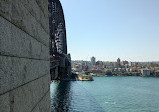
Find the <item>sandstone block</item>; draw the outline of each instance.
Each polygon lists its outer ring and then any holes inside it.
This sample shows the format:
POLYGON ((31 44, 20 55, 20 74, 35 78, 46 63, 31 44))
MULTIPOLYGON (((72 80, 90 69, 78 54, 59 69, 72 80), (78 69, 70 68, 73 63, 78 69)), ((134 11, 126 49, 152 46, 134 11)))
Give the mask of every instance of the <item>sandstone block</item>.
MULTIPOLYGON (((42 11, 41 7, 37 4, 36 0, 32 0, 28 1, 29 0, 24 0, 20 3, 22 3, 23 6, 24 4, 24 6, 30 13, 33 17, 35 17, 38 22, 39 23, 40 23, 44 30, 48 33, 49 33, 49 24, 48 13, 48 9, 46 6, 45 13, 43 12, 45 11, 42 11)), ((47 2, 49 1, 45 0, 45 3, 49 3, 47 2)))
POLYGON ((44 13, 47 18, 48 14, 48 0, 35 0, 41 9, 43 13, 44 13))
MULTIPOLYGON (((49 32, 48 34, 49 28, 49 23, 48 18, 46 15, 44 18, 43 13, 36 13, 38 14, 36 15, 32 15, 29 11, 29 9, 23 5, 23 2, 19 2, 19 0, 0 0, 3 2, 0 2, 0 12, 1 16, 2 16, 15 25, 19 28, 21 29, 30 35, 34 38, 38 40, 38 41, 42 43, 46 46, 49 46, 49 32), (36 16, 39 15, 41 17, 40 20, 38 18, 40 17, 36 16), (37 20, 36 18, 37 17, 37 20)), ((47 13, 48 15, 48 12, 44 12, 47 13)), ((45 9, 48 10, 48 9, 49 8, 45 9)))
POLYGON ((50 92, 48 92, 38 104, 35 109, 34 108, 32 112, 51 112, 50 107, 50 92))
POLYGON ((10 112, 10 102, 9 93, 7 93, 5 94, 0 96, 0 112, 10 112))
POLYGON ((49 61, 40 60, 28 59, 22 58, 10 57, 4 56, 0 56, 0 89, 0 94, 4 94, 3 93, 15 88, 16 88, 22 85, 38 78, 48 74, 48 75, 50 74, 50 70, 49 61))
POLYGON ((10 17, 11 13, 10 15, 11 9, 11 0, 0 0, 0 15, 4 17, 9 20, 10 20, 10 17))
POLYGON ((29 35, 27 34, 23 31, 16 27, 12 24, 3 18, 1 16, 0 19, 0 51, 2 55, 8 55, 12 56, 21 57, 31 58, 40 59, 49 60, 49 47, 47 47, 36 40, 29 35))
MULTIPOLYGON (((47 81, 49 81, 48 78, 49 80, 49 75, 46 75, 46 76, 39 79, 35 80, 32 82, 22 86, 10 92, 10 100, 11 98, 13 103, 10 105, 14 108, 12 108, 13 112, 31 112, 31 110, 33 110, 39 103, 39 102, 43 100, 43 98, 49 90, 49 86, 48 86, 50 82, 47 81), (41 83, 42 82, 44 83, 41 83)), ((45 102, 46 100, 43 101, 47 104, 49 104, 49 100, 48 102, 45 102)))

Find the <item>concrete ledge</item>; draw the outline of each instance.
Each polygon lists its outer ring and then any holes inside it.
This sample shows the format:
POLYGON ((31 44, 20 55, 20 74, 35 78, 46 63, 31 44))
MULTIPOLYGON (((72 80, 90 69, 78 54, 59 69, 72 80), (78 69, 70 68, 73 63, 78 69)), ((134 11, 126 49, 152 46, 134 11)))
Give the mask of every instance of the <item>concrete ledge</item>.
MULTIPOLYGON (((48 61, 38 60, 30 59, 20 58, 4 56, 0 56, 0 89, 0 94, 2 94, 8 91, 18 87, 22 85, 38 78, 48 74, 49 76, 50 72, 50 66, 49 68, 50 62, 48 61)), ((48 81, 47 83, 49 83, 48 81)))
MULTIPOLYGON (((2 16, 15 25, 24 31, 28 34, 32 36, 32 37, 36 39, 40 42, 44 44, 45 46, 49 46, 49 32, 48 34, 49 28, 49 21, 46 20, 49 18, 45 18, 48 16, 42 17, 41 16, 44 16, 40 13, 36 15, 37 19, 36 19, 34 14, 34 16, 27 10, 31 10, 26 8, 28 7, 27 6, 25 7, 22 2, 19 2, 19 0, 1 0, 0 5, 0 15, 2 16), (38 18, 39 15, 41 17, 40 20, 38 18), (43 26, 45 26, 46 27, 44 29, 43 26), (38 19, 39 21, 37 21, 38 19), (45 22, 45 25, 44 24, 45 22)), ((46 14, 45 15, 49 14, 47 13, 48 11, 45 11, 46 14)), ((45 0, 46 2, 48 1, 46 0, 45 0)), ((45 9, 47 10, 49 8, 45 9)), ((30 5, 32 5, 31 3, 30 5)))
POLYGON ((0 16, 0 49, 0 54, 3 55, 7 55, 19 57, 23 57, 39 59, 49 60, 49 47, 47 47, 36 40, 30 36, 26 34, 26 33, 15 26, 2 17, 0 16))

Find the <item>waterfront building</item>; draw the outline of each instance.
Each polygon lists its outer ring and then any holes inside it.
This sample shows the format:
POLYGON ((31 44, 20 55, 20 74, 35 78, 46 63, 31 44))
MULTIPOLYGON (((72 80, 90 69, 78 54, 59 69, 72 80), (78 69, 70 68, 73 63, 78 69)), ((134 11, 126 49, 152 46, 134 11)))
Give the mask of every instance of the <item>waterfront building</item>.
POLYGON ((132 68, 130 68, 130 72, 134 72, 134 69, 132 68))
POLYGON ((148 69, 141 69, 141 72, 143 76, 150 76, 150 70, 148 69))
POLYGON ((118 68, 118 72, 122 72, 122 68, 118 68))
POLYGON ((114 68, 114 72, 118 72, 118 68, 114 68))
POLYGON ((96 64, 96 60, 94 56, 92 57, 91 58, 91 64, 94 65, 96 64))
POLYGON ((133 62, 129 62, 129 65, 130 67, 133 66, 133 62))
POLYGON ((127 64, 125 64, 125 68, 129 68, 129 65, 127 64))
POLYGON ((83 71, 87 71, 89 67, 90 66, 88 62, 86 62, 86 61, 82 63, 82 69, 83 71))
POLYGON ((71 69, 75 72, 82 72, 82 68, 81 64, 77 64, 71 69))
POLYGON ((158 77, 159 77, 159 70, 155 72, 155 76, 158 77))
POLYGON ((130 72, 130 68, 126 68, 126 72, 130 72))
POLYGON ((126 72, 126 68, 124 68, 123 67, 122 72, 126 72))
POLYGON ((142 67, 141 69, 141 67, 137 67, 136 70, 137 72, 141 72, 142 67))
POLYGON ((115 63, 114 61, 113 66, 116 68, 118 64, 117 63, 116 61, 115 63))
POLYGON ((159 70, 159 67, 155 67, 154 66, 155 70, 159 70))

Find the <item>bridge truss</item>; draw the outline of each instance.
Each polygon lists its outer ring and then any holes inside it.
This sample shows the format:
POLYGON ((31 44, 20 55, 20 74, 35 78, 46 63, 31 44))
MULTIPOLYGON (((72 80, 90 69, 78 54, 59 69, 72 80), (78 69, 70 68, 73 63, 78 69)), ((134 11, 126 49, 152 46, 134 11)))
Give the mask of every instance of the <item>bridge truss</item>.
POLYGON ((60 79, 60 80, 64 79, 68 79, 71 73, 71 60, 70 55, 71 54, 67 55, 67 42, 66 33, 65 20, 63 11, 62 6, 59 0, 49 0, 48 6, 49 14, 49 20, 50 38, 50 68, 51 78, 54 79, 60 79))

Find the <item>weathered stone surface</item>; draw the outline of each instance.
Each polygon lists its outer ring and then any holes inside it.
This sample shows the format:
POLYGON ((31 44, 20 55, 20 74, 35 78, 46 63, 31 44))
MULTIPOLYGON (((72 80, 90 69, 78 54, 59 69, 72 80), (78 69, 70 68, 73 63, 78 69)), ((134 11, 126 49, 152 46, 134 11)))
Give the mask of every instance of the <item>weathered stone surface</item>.
MULTIPOLYGON (((46 76, 36 80, 32 81, 32 82, 22 86, 10 92, 10 98, 12 102, 11 104, 12 110, 14 112, 31 112, 31 110, 35 108, 40 101, 44 101, 45 103, 50 105, 50 100, 46 102, 46 100, 43 100, 44 99, 43 98, 49 91, 50 78, 49 75, 46 75, 46 76)), ((44 107, 46 108, 49 106, 44 107)), ((46 112, 48 112, 47 110, 46 112)))
POLYGON ((32 59, 18 58, 14 57, 0 56, 0 89, 0 94, 4 93, 5 92, 20 86, 28 82, 36 79, 44 75, 50 74, 49 61, 37 60, 32 59))
POLYGON ((0 45, 0 51, 2 55, 7 55, 19 57, 23 57, 39 59, 49 60, 49 47, 47 47, 36 40, 27 34, 23 31, 16 27, 12 24, 6 20, 4 18, 0 17, 0 32, 1 36, 0 45))
POLYGON ((0 15, 4 16, 6 19, 10 20, 10 13, 8 12, 11 12, 11 3, 10 5, 11 0, 0 0, 0 15))
POLYGON ((38 112, 50 112, 50 92, 48 92, 41 102, 39 104, 39 109, 40 111, 38 112))
MULTIPOLYGON (((31 112, 40 112, 39 107, 40 106, 36 106, 31 112)), ((52 111, 47 111, 50 112, 52 111)))
POLYGON ((45 16, 48 16, 48 0, 34 0, 36 1, 38 5, 41 9, 45 16))
POLYGON ((38 104, 35 109, 34 108, 32 112, 50 112, 50 92, 48 92, 38 104))
MULTIPOLYGON (((42 13, 38 12, 40 13, 37 12, 36 16, 34 18, 33 14, 31 14, 29 10, 31 10, 32 9, 27 8, 26 4, 24 7, 23 2, 19 2, 19 0, 1 0, 0 5, 0 12, 1 16, 2 16, 18 27, 26 32, 34 38, 38 40, 38 41, 42 43, 46 46, 50 46, 48 45, 49 41, 49 37, 48 30, 49 32, 49 27, 48 22, 49 24, 48 17, 46 16, 44 17, 42 13), (40 21, 39 19, 40 16, 40 21)), ((47 14, 49 13, 45 12, 47 16, 47 14)), ((48 1, 46 0, 45 0, 46 2, 48 1)), ((30 5, 32 5, 31 3, 30 5)))
POLYGON ((48 8, 48 0, 0 0, 0 112, 30 112, 34 110, 37 112, 50 112, 50 73, 49 50, 49 31, 48 8))
MULTIPOLYGON (((43 3, 42 5, 46 8, 42 9, 37 3, 36 0, 29 0, 31 1, 27 0, 23 0, 22 2, 22 6, 23 4, 25 8, 29 11, 32 16, 36 18, 36 19, 41 25, 48 34, 49 32, 49 27, 48 29, 49 24, 48 20, 49 22, 48 15, 48 2, 45 1, 47 0, 44 0, 46 6, 45 7, 43 3), (44 10, 46 11, 43 11, 44 10), (44 12, 46 13, 43 13, 44 12)), ((41 1, 43 0, 39 0, 41 1)))
POLYGON ((0 112, 10 112, 10 102, 9 93, 7 93, 5 94, 0 96, 0 112))
MULTIPOLYGON (((13 4, 12 7, 11 14, 12 14, 11 18, 11 22, 12 22, 22 29, 35 38, 46 45, 46 46, 50 46, 48 45, 49 41, 49 36, 42 27, 41 24, 40 25, 37 21, 30 13, 23 5, 20 1, 19 3, 19 0, 13 0, 12 3, 13 4)), ((46 22, 47 24, 47 21, 46 22)), ((48 27, 49 29, 49 26, 48 27)))

